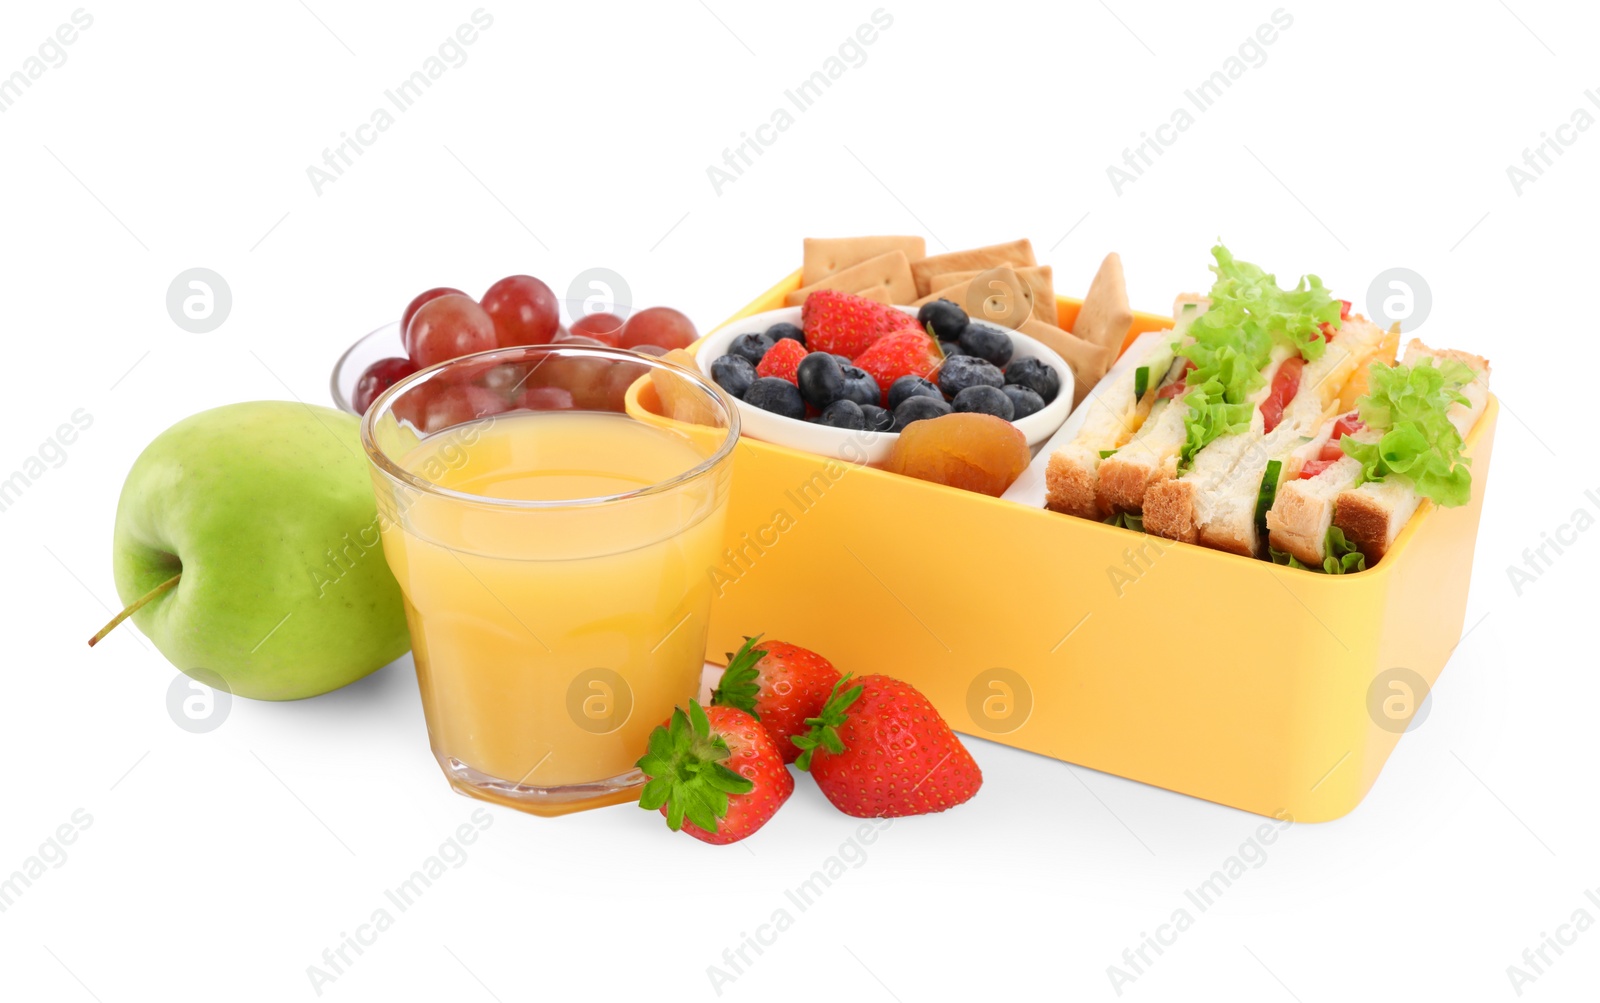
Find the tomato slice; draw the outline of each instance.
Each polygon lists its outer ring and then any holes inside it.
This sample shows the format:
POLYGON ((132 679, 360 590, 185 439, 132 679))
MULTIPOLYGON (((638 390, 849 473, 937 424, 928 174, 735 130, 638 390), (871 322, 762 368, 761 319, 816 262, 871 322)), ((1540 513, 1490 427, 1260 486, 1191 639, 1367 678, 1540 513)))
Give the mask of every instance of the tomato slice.
POLYGON ((1297 355, 1285 360, 1279 367, 1274 377, 1269 393, 1260 406, 1264 421, 1264 431, 1271 433, 1281 421, 1283 412, 1287 405, 1292 402, 1298 391, 1305 360, 1297 355))
MULTIPOLYGON (((1324 322, 1319 327, 1325 341, 1331 343, 1338 331, 1328 322, 1324 322)), ((1340 316, 1341 321, 1348 321, 1352 305, 1350 301, 1340 300, 1341 307, 1340 316)))
POLYGON ((1197 368, 1196 364, 1190 359, 1185 359, 1185 364, 1177 379, 1160 390, 1157 395, 1157 399, 1178 397, 1188 389, 1186 378, 1187 374, 1197 368))
POLYGON ((1335 461, 1319 458, 1306 461, 1303 465, 1298 475, 1298 479, 1308 479, 1316 476, 1333 465, 1335 461))
POLYGON ((1359 418, 1357 413, 1353 411, 1340 416, 1335 422, 1330 439, 1335 442, 1343 435, 1351 434, 1364 428, 1364 424, 1359 418))

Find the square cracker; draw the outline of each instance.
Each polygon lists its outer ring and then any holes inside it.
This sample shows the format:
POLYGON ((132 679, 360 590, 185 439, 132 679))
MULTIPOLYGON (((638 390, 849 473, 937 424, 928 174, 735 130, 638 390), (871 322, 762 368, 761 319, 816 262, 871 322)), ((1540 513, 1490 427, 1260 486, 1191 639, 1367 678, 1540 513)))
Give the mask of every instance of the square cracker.
MULTIPOLYGON (((1057 322, 1058 313, 1053 284, 1053 273, 1050 265, 1015 267, 1016 274, 1029 288, 1032 294, 1033 316, 1053 325, 1057 322)), ((982 273, 978 271, 960 271, 938 274, 930 277, 930 292, 918 300, 916 306, 940 298, 949 298, 964 306, 949 293, 954 289, 970 293, 969 280, 982 273)))
POLYGON ((920 297, 928 295, 932 276, 953 271, 985 270, 1003 265, 1018 267, 1035 266, 1037 262, 1030 241, 1024 238, 1012 242, 965 250, 924 258, 912 263, 913 276, 916 282, 916 295, 920 297))
POLYGON ((1118 253, 1112 252, 1104 259, 1085 296, 1073 329, 1075 335, 1091 344, 1107 349, 1114 354, 1119 352, 1133 321, 1133 314, 1129 305, 1122 265, 1118 253))
POLYGON ((878 285, 855 291, 855 294, 883 305, 891 305, 888 292, 886 286, 878 285))
POLYGON ((884 287, 891 303, 907 303, 914 299, 915 288, 910 269, 910 263, 903 251, 894 250, 833 273, 812 284, 800 288, 788 294, 785 301, 788 306, 801 305, 811 292, 821 289, 829 289, 852 293, 876 286, 884 287))
POLYGON ((1016 329, 1021 333, 1030 336, 1061 356, 1068 364, 1074 375, 1074 408, 1081 404, 1092 388, 1105 376, 1116 356, 1116 350, 1094 345, 1075 335, 1031 316, 1016 329))
POLYGON ((925 239, 917 236, 864 236, 844 238, 806 238, 803 243, 802 287, 814 285, 829 275, 896 250, 903 252, 909 262, 920 260, 926 256, 925 239))
POLYGON ((1039 293, 1017 270, 1006 265, 975 273, 972 278, 931 292, 912 305, 918 306, 939 298, 949 299, 967 312, 974 320, 1015 330, 1039 309, 1035 300, 1039 293))

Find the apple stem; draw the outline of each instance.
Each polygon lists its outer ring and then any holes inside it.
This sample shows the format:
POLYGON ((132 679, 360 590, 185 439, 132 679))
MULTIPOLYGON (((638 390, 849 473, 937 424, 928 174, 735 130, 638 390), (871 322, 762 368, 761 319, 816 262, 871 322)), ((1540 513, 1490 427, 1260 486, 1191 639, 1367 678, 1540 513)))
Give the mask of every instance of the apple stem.
POLYGON ((88 645, 93 647, 132 614, 160 595, 175 586, 181 578, 181 571, 158 585, 126 607, 89 640, 88 645))

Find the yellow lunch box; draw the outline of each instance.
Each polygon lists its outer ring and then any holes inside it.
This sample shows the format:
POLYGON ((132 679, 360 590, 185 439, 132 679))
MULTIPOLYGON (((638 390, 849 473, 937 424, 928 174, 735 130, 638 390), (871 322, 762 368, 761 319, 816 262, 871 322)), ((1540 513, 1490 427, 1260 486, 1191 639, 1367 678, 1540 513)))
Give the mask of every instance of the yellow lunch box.
MULTIPOLYGON (((796 643, 825 654, 842 672, 888 674, 915 684, 960 732, 1267 816, 1322 822, 1351 812, 1368 792, 1405 727, 1391 707, 1417 701, 1434 683, 1460 637, 1498 409, 1494 398, 1466 441, 1473 477, 1470 503, 1445 510, 1425 500, 1380 563, 1359 574, 1328 576, 1166 540, 746 438, 736 448, 726 543, 706 655, 720 664, 752 633, 796 643)), ((799 282, 798 270, 728 320, 779 308, 799 282)), ((1172 325, 1170 318, 1138 313, 1128 338, 1172 325)), ((632 408, 652 409, 655 394, 644 380, 630 392, 632 408)), ((1060 326, 1071 329, 1081 301, 1059 298, 1060 326)))

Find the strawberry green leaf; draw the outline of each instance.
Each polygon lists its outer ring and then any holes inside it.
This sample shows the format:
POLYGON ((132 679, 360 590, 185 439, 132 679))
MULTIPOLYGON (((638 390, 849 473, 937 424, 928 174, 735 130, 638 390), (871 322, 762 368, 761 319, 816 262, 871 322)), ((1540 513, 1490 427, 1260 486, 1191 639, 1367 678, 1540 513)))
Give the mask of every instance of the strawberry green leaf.
POLYGON ((688 712, 676 707, 668 725, 656 727, 648 738, 649 749, 635 764, 648 779, 640 794, 640 807, 652 811, 666 807, 668 827, 674 831, 680 830, 685 818, 709 833, 716 833, 718 820, 726 815, 729 807, 728 796, 749 793, 755 785, 722 764, 731 754, 724 737, 711 731, 709 719, 697 701, 691 701, 688 712))
POLYGON ((761 636, 748 637, 738 652, 729 656, 729 662, 716 688, 711 695, 711 705, 716 706, 730 706, 744 711, 759 720, 755 705, 759 694, 760 675, 757 666, 767 652, 755 647, 761 636))
POLYGON ((818 716, 804 721, 811 728, 808 732, 791 737, 791 741, 803 751, 795 763, 802 770, 809 771, 812 758, 818 747, 827 753, 838 754, 844 752, 845 747, 836 729, 847 720, 849 707, 861 696, 864 688, 860 683, 848 689, 843 688, 851 677, 848 673, 838 680, 818 716))

